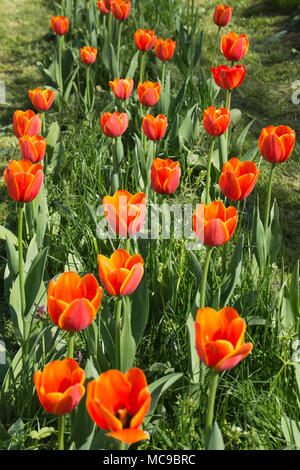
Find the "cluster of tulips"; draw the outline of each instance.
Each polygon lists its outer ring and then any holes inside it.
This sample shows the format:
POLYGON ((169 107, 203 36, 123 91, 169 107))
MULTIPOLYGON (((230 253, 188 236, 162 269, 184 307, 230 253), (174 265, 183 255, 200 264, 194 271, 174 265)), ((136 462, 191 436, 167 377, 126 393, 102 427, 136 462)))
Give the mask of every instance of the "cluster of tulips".
MULTIPOLYGON (((64 447, 64 416, 75 408, 86 393, 86 410, 97 426, 122 443, 132 444, 149 436, 141 427, 151 403, 151 396, 144 372, 134 366, 124 373, 120 369, 120 347, 122 298, 130 295, 137 289, 144 275, 144 261, 140 254, 130 254, 130 237, 140 231, 145 221, 147 194, 143 192, 132 194, 115 184, 113 194, 104 196, 103 201, 107 222, 117 235, 127 238, 126 249, 118 249, 109 257, 98 254, 99 277, 102 288, 93 274, 81 276, 73 271, 65 272, 49 283, 47 297, 48 314, 55 326, 69 333, 67 357, 47 364, 42 371, 35 371, 34 382, 39 400, 46 411, 59 416, 59 449, 64 447), (103 289, 116 299, 115 368, 100 374, 98 379, 89 382, 85 389, 85 372, 74 359, 74 334, 85 329, 95 320, 101 304, 103 289)), ((251 352, 253 345, 245 340, 246 324, 235 309, 226 306, 218 312, 206 305, 205 295, 206 283, 212 249, 226 244, 233 237, 238 221, 238 210, 233 206, 225 207, 222 200, 212 201, 210 178, 213 151, 216 139, 223 136, 228 143, 231 91, 242 85, 246 72, 246 66, 234 63, 241 61, 247 53, 249 45, 248 36, 231 32, 221 38, 221 51, 231 65, 212 66, 211 73, 216 85, 226 91, 226 105, 220 109, 210 106, 203 112, 203 127, 212 140, 206 178, 205 202, 198 204, 193 215, 193 226, 196 236, 206 248, 206 258, 202 274, 200 306, 195 319, 195 346, 201 361, 213 371, 208 406, 205 434, 207 440, 212 430, 214 399, 220 373, 235 366, 251 352)), ((24 206, 37 196, 43 184, 43 161, 46 150, 46 139, 39 134, 45 127, 45 117, 30 110, 24 111, 17 110, 13 118, 13 130, 20 143, 21 160, 9 162, 4 176, 9 196, 20 204, 19 231, 19 261, 21 304, 25 305, 23 276, 22 221, 24 206)), ((135 45, 142 54, 137 91, 141 106, 148 108, 155 106, 164 90, 165 64, 174 54, 176 42, 170 39, 157 38, 154 31, 139 29, 134 35, 135 45), (163 62, 161 82, 144 81, 145 55, 153 46, 157 58, 163 62)), ((245 200, 251 193, 258 179, 259 171, 255 163, 232 158, 224 162, 219 179, 219 186, 224 196, 231 201, 245 200)), ((267 126, 261 132, 258 145, 262 157, 273 164, 267 198, 266 223, 267 227, 270 208, 272 174, 276 164, 287 160, 291 155, 295 142, 295 132, 287 126, 267 126)), ((154 158, 149 176, 153 192, 163 195, 173 194, 179 186, 181 172, 180 163, 169 158, 154 158)), ((104 135, 115 140, 126 132, 129 122, 128 113, 104 112, 99 118, 104 135)), ((160 113, 157 117, 147 113, 142 120, 142 131, 149 140, 155 142, 164 138, 167 128, 167 117, 160 113)), ((96 2, 100 14, 114 16, 120 23, 128 18, 131 8, 130 0, 104 0, 96 2)), ((28 92, 33 105, 42 114, 50 108, 56 95, 51 89, 36 89, 28 92)), ((135 84, 132 78, 116 78, 108 82, 117 100, 129 100, 135 84)), ((233 8, 219 4, 214 11, 214 21, 219 31, 230 22, 233 8)), ((51 19, 52 30, 59 36, 65 35, 69 28, 69 18, 58 16, 51 19)), ((96 61, 98 50, 85 45, 80 51, 82 62, 89 67, 96 61)))

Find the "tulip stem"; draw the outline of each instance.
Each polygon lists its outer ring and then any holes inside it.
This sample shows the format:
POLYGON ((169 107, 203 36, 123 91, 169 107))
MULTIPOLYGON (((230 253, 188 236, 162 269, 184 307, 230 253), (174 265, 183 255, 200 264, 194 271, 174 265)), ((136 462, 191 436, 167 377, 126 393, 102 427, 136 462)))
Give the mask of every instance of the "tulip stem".
POLYGON ((162 67, 162 76, 161 83, 162 91, 164 91, 165 77, 165 73, 166 63, 164 60, 162 67))
POLYGON ((64 16, 65 6, 65 0, 62 0, 61 5, 61 16, 64 16))
MULTIPOLYGON (((228 110, 230 113, 231 99, 231 91, 233 90, 228 89, 226 95, 226 102, 225 106, 228 110)), ((228 142, 229 126, 228 127, 225 134, 226 143, 227 155, 228 153, 228 142)))
POLYGON ((88 114, 89 114, 91 107, 90 90, 90 72, 88 64, 86 67, 86 84, 87 98, 88 110, 88 114))
POLYGON ((206 254, 205 263, 203 268, 202 275, 200 291, 200 308, 204 308, 205 306, 205 298, 206 286, 208 270, 210 262, 213 247, 208 246, 206 249, 206 254))
POLYGON ((187 0, 187 20, 186 18, 187 24, 187 31, 188 33, 189 25, 189 16, 190 4, 190 0, 187 0))
POLYGON ((144 0, 142 0, 141 15, 141 26, 143 30, 144 27, 144 2, 145 4, 144 0))
POLYGON ((120 55, 121 37, 123 24, 121 21, 119 25, 118 38, 117 55, 117 67, 118 73, 119 75, 120 65, 119 63, 120 59, 120 55))
MULTIPOLYGON (((237 240, 239 239, 240 231, 241 231, 243 215, 245 211, 246 203, 247 198, 244 198, 243 207, 241 212, 240 215, 238 214, 239 218, 239 224, 237 232, 237 240)), ((240 201, 239 199, 237 209, 238 213, 240 212, 240 201)))
POLYGON ((139 80, 142 84, 143 82, 144 72, 145 68, 146 52, 144 51, 142 51, 141 65, 140 70, 139 80))
POLYGON ((59 417, 58 415, 58 450, 64 450, 64 429, 65 419, 64 415, 60 415, 59 417))
POLYGON ((269 218, 270 208, 271 198, 272 184, 273 176, 275 169, 276 165, 274 163, 273 166, 272 166, 269 178, 267 194, 267 204, 266 208, 264 225, 265 233, 267 229, 269 224, 269 218))
POLYGON ((216 51, 218 43, 220 31, 221 31, 221 27, 219 25, 218 30, 216 36, 215 43, 214 47, 212 60, 210 70, 211 75, 210 82, 209 97, 211 101, 211 105, 213 104, 212 95, 212 90, 213 76, 211 72, 211 69, 214 67, 215 63, 215 59, 216 51))
POLYGON ((62 44, 63 38, 62 36, 58 36, 58 44, 59 62, 59 89, 61 97, 61 100, 59 101, 62 101, 63 95, 63 87, 62 68, 62 44))
POLYGON ((21 306, 21 310, 23 316, 25 313, 26 304, 25 297, 24 281, 23 272, 23 242, 22 238, 23 226, 24 203, 20 203, 19 209, 18 228, 18 235, 19 267, 19 282, 20 288, 21 306))
POLYGON ((213 138, 211 145, 209 158, 207 170, 206 189, 205 200, 205 204, 207 205, 209 204, 210 196, 209 198, 210 183, 211 167, 213 152, 215 143, 215 139, 213 138))
POLYGON ((69 357, 73 358, 74 354, 74 340, 75 332, 69 332, 68 340, 68 344, 67 357, 69 357))
POLYGON ((108 29, 108 36, 109 44, 111 43, 112 29, 112 14, 111 10, 109 14, 108 29))
POLYGON ((214 413, 214 408, 216 393, 217 388, 219 379, 219 373, 213 369, 212 370, 212 374, 210 386, 208 394, 208 398, 207 411, 205 427, 205 440, 206 444, 211 432, 213 423, 214 413))
POLYGON ((121 363, 120 358, 120 346, 121 328, 120 324, 121 320, 122 302, 122 299, 121 297, 117 300, 116 307, 116 314, 115 323, 116 321, 115 328, 115 343, 116 363, 116 369, 120 370, 121 363))
POLYGON ((113 166, 112 179, 111 183, 112 187, 112 193, 114 194, 119 188, 119 184, 118 165, 116 151, 116 145, 115 138, 113 138, 112 141, 112 148, 113 166))

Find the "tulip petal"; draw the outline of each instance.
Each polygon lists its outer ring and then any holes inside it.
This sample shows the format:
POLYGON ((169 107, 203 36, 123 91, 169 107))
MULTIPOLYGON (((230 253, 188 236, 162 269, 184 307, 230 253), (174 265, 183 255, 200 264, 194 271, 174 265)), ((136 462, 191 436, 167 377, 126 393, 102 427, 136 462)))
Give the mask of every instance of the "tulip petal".
MULTIPOLYGON (((60 398, 55 405, 53 409, 53 413, 59 416, 65 414, 70 413, 78 404, 84 395, 85 393, 85 388, 80 384, 76 384, 76 385, 69 387, 60 398)), ((46 400, 49 399, 48 396, 53 394, 49 394, 46 396, 46 400)))
POLYGON ((232 354, 229 354, 228 357, 223 358, 218 364, 216 364, 215 368, 217 371, 221 371, 230 369, 234 367, 242 360, 249 355, 253 348, 253 347, 252 343, 248 343, 244 345, 239 349, 232 354))
POLYGON ((137 429, 122 429, 122 430, 109 433, 106 435, 112 437, 128 444, 132 444, 136 442, 140 441, 144 439, 148 439, 149 437, 148 433, 144 431, 137 429))
POLYGON ((130 295, 136 289, 140 282, 143 276, 144 272, 143 265, 139 263, 133 266, 124 280, 120 288, 120 295, 124 296, 126 295, 130 295))
POLYGON ((94 307, 90 301, 85 298, 79 298, 81 299, 76 299, 70 303, 66 309, 59 318, 58 324, 61 329, 72 332, 81 330, 85 328, 90 325, 93 321, 96 315, 96 311, 94 307))

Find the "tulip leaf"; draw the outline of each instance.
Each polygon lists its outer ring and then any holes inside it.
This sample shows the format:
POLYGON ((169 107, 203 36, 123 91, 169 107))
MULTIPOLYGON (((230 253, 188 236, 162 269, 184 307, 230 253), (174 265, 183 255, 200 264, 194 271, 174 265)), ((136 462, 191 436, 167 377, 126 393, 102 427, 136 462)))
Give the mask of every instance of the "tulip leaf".
POLYGON ((8 229, 1 225, 0 226, 0 239, 6 240, 8 238, 11 242, 14 245, 18 246, 18 238, 8 229))
POLYGON ((131 60, 129 68, 127 72, 126 77, 131 78, 133 79, 135 72, 138 66, 139 53, 139 49, 134 55, 131 60))
POLYGON ((188 333, 189 339, 189 371, 192 378, 192 384, 198 384, 200 380, 200 362, 198 354, 196 349, 195 328, 194 320, 191 312, 188 317, 187 324, 188 333))
POLYGON ((212 429, 207 441, 205 448, 205 450, 224 450, 224 444, 222 435, 218 425, 217 422, 214 422, 212 429))
POLYGON ((300 304, 299 283, 299 260, 298 260, 295 266, 291 279, 290 287, 289 291, 289 295, 291 306, 295 319, 299 318, 300 316, 300 304))
POLYGON ((263 225, 260 218, 259 207, 258 200, 256 206, 255 204, 254 212, 252 230, 252 241, 254 253, 256 257, 258 263, 261 269, 265 266, 266 256, 266 248, 265 233, 263 225))
POLYGON ((58 141, 60 133, 60 127, 57 121, 56 121, 52 123, 51 124, 46 138, 47 144, 47 148, 50 147, 53 149, 58 141))
POLYGON ((236 246, 231 260, 221 285, 221 305, 227 305, 229 301, 236 286, 237 286, 241 279, 240 275, 241 273, 243 254, 243 237, 240 237, 238 242, 236 246))
POLYGON ((287 444, 293 445, 297 450, 300 450, 300 428, 299 423, 293 420, 284 414, 282 417, 281 423, 282 431, 286 440, 287 444))
POLYGON ((223 167, 224 163, 226 163, 228 160, 228 152, 225 135, 223 134, 217 138, 218 142, 219 152, 219 167, 216 168, 221 171, 223 167))
POLYGON ((276 200, 275 200, 271 210, 270 217, 270 223, 267 229, 266 234, 266 250, 268 255, 269 263, 274 263, 275 261, 282 242, 282 233, 279 221, 279 212, 276 200))
POLYGON ((257 143, 256 143, 252 146, 251 146, 245 154, 241 156, 240 160, 243 161, 253 161, 257 154, 259 149, 257 143))
POLYGON ((255 120, 254 118, 243 130, 239 136, 235 144, 230 152, 230 156, 239 158, 242 151, 242 149, 244 142, 249 130, 254 122, 255 120))
POLYGON ((19 277, 18 275, 14 282, 10 293, 9 304, 12 322, 14 330, 17 340, 21 343, 26 336, 24 333, 25 326, 24 324, 25 320, 23 317, 21 309, 21 298, 19 282, 19 277))
POLYGON ((145 272, 144 275, 139 285, 135 291, 131 296, 132 305, 131 310, 131 323, 132 333, 137 346, 142 338, 147 324, 149 312, 149 297, 147 277, 145 272))
POLYGON ((120 368, 123 373, 130 369, 133 365, 136 349, 136 343, 134 338, 132 334, 131 325, 131 308, 129 298, 125 298, 123 302, 123 307, 122 326, 120 344, 120 368))
POLYGON ((26 312, 28 313, 32 307, 37 297, 40 292, 42 287, 45 268, 47 258, 48 250, 48 246, 38 253, 30 267, 30 268, 26 276, 25 283, 26 312))
POLYGON ((18 253, 15 248, 13 244, 9 238, 6 238, 6 246, 7 258, 9 271, 12 275, 14 279, 18 274, 19 272, 19 258, 18 253))

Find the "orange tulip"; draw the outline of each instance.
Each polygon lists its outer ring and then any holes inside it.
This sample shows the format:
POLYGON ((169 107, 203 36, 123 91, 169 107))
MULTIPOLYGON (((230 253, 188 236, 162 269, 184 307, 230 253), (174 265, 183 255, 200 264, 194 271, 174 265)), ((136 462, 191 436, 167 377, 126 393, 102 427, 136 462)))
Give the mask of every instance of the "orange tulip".
POLYGON ((53 102, 55 97, 55 93, 54 91, 50 89, 46 89, 42 90, 39 88, 37 88, 33 90, 28 90, 28 93, 31 101, 34 107, 39 111, 45 111, 49 110, 52 105, 53 102))
POLYGON ((51 22, 51 27, 55 34, 59 35, 63 35, 66 34, 69 28, 69 21, 68 17, 58 16, 57 17, 53 16, 52 15, 51 22))
POLYGON ((219 5, 215 8, 214 15, 214 22, 217 26, 222 27, 227 26, 230 21, 232 14, 233 9, 226 5, 225 6, 221 5, 219 5))
POLYGON ((18 161, 14 160, 10 161, 8 166, 4 172, 4 178, 7 188, 9 196, 14 200, 20 202, 30 202, 36 197, 40 190, 43 180, 43 174, 42 165, 38 163, 33 165, 31 161, 26 159, 22 159, 18 161))
POLYGON ((116 79, 113 81, 109 81, 109 84, 112 89, 114 94, 116 98, 123 100, 129 98, 131 94, 133 89, 134 83, 132 79, 116 79))
POLYGON ((47 412, 60 416, 71 412, 78 404, 86 392, 84 386, 85 378, 85 374, 84 370, 80 368, 76 361, 72 358, 67 358, 63 360, 56 360, 46 365, 43 371, 36 371, 34 374, 34 383, 40 402, 47 412))
POLYGON ((105 1, 104 0, 100 1, 98 0, 97 3, 97 7, 99 11, 103 14, 105 14, 105 15, 110 13, 110 8, 107 8, 105 4, 105 1))
POLYGON ((111 11, 113 15, 117 20, 122 21, 126 20, 128 17, 130 13, 131 7, 131 1, 129 0, 113 0, 111 3, 111 11))
POLYGON ((117 234, 123 236, 132 235, 140 231, 144 223, 146 214, 146 195, 143 193, 139 193, 132 195, 127 191, 123 190, 118 190, 113 197, 109 196, 105 196, 103 199, 103 203, 106 217, 109 224, 116 233, 117 234))
POLYGON ((35 114, 33 110, 28 110, 24 112, 20 110, 14 111, 13 120, 13 130, 16 137, 19 138, 25 134, 31 136, 37 135, 41 129, 41 122, 39 114, 35 114))
POLYGON ((176 41, 173 41, 169 38, 164 41, 163 39, 159 38, 158 38, 155 43, 155 53, 158 59, 162 61, 167 61, 171 59, 174 53, 176 45, 176 41))
POLYGON ((230 68, 224 65, 220 65, 222 66, 212 68, 211 71, 213 75, 215 81, 218 86, 222 88, 231 90, 240 86, 244 80, 246 71, 246 67, 241 65, 237 65, 230 68))
POLYGON ((104 0, 104 2, 106 9, 111 10, 111 4, 113 0, 104 0))
POLYGON ((152 189, 159 194, 170 194, 174 193, 178 186, 181 172, 180 167, 180 163, 169 159, 164 160, 159 158, 155 158, 152 164, 151 175, 151 179, 152 189))
POLYGON ((263 129, 262 130, 260 136, 258 145, 261 155, 268 161, 274 164, 283 162, 287 160, 290 156, 293 150, 295 143, 296 135, 294 130, 287 126, 282 125, 275 127, 273 126, 269 126, 263 129))
POLYGON ((240 36, 233 32, 232 32, 227 35, 222 35, 221 46, 221 50, 225 57, 229 60, 233 62, 239 61, 247 54, 249 46, 249 42, 248 38, 245 34, 241 34, 240 36))
POLYGON ((219 185, 221 190, 226 197, 232 200, 242 200, 249 196, 255 186, 259 173, 259 171, 255 163, 248 161, 240 162, 237 158, 233 158, 226 162, 223 166, 219 181, 219 185))
POLYGON ((221 108, 217 110, 214 106, 210 106, 207 110, 204 110, 203 119, 203 125, 207 133, 214 137, 219 136, 225 133, 230 123, 230 111, 226 108, 221 108))
POLYGON ((143 106, 150 107, 154 106, 158 101, 160 97, 160 92, 161 88, 159 82, 154 83, 150 81, 146 81, 142 84, 140 81, 138 84, 138 94, 140 101, 143 106))
POLYGON ((167 127, 167 119, 163 114, 159 114, 156 118, 150 114, 147 115, 143 117, 142 127, 143 131, 149 139, 154 141, 162 139, 165 135, 167 127))
POLYGON ((244 339, 246 327, 245 321, 241 319, 236 310, 230 307, 226 307, 217 312, 211 308, 205 307, 198 310, 195 323, 196 343, 196 347, 200 360, 205 363, 207 367, 212 367, 218 372, 230 369, 237 365, 243 359, 250 354, 253 347, 252 343, 244 343, 244 339))
POLYGON ((206 206, 203 202, 197 205, 195 213, 193 215, 193 227, 195 232, 202 244, 209 246, 219 246, 224 244, 230 240, 236 228, 238 217, 236 207, 231 206, 226 209, 222 201, 215 201, 206 206))
POLYGON ((44 158, 46 150, 46 140, 41 136, 33 136, 25 135, 20 137, 19 141, 21 154, 22 154, 23 158, 29 160, 33 163, 38 163, 44 158))
POLYGON ((96 61, 97 53, 98 52, 96 48, 92 47, 85 46, 80 50, 82 62, 86 64, 87 65, 91 65, 96 61))
POLYGON ((146 378, 142 370, 135 368, 131 368, 124 374, 117 370, 110 370, 101 374, 98 379, 88 382, 86 406, 91 419, 103 430, 110 431, 107 435, 126 443, 132 444, 141 440, 148 438, 148 434, 144 431, 139 429, 150 407, 151 397, 146 378))
POLYGON ((148 29, 146 30, 139 29, 139 30, 135 32, 134 36, 134 40, 136 45, 139 50, 143 51, 147 51, 151 49, 154 45, 157 38, 154 33, 155 32, 148 29))
POLYGON ((128 115, 125 113, 114 112, 114 113, 105 112, 104 114, 100 116, 100 121, 102 129, 105 135, 109 137, 117 137, 122 135, 126 130, 128 126, 128 115))
POLYGON ((144 274, 143 263, 143 259, 140 255, 136 254, 132 256, 124 249, 119 249, 114 252, 110 258, 108 258, 100 254, 98 255, 99 275, 102 284, 109 293, 114 296, 122 295, 121 296, 129 295, 135 291, 139 284, 144 274))

